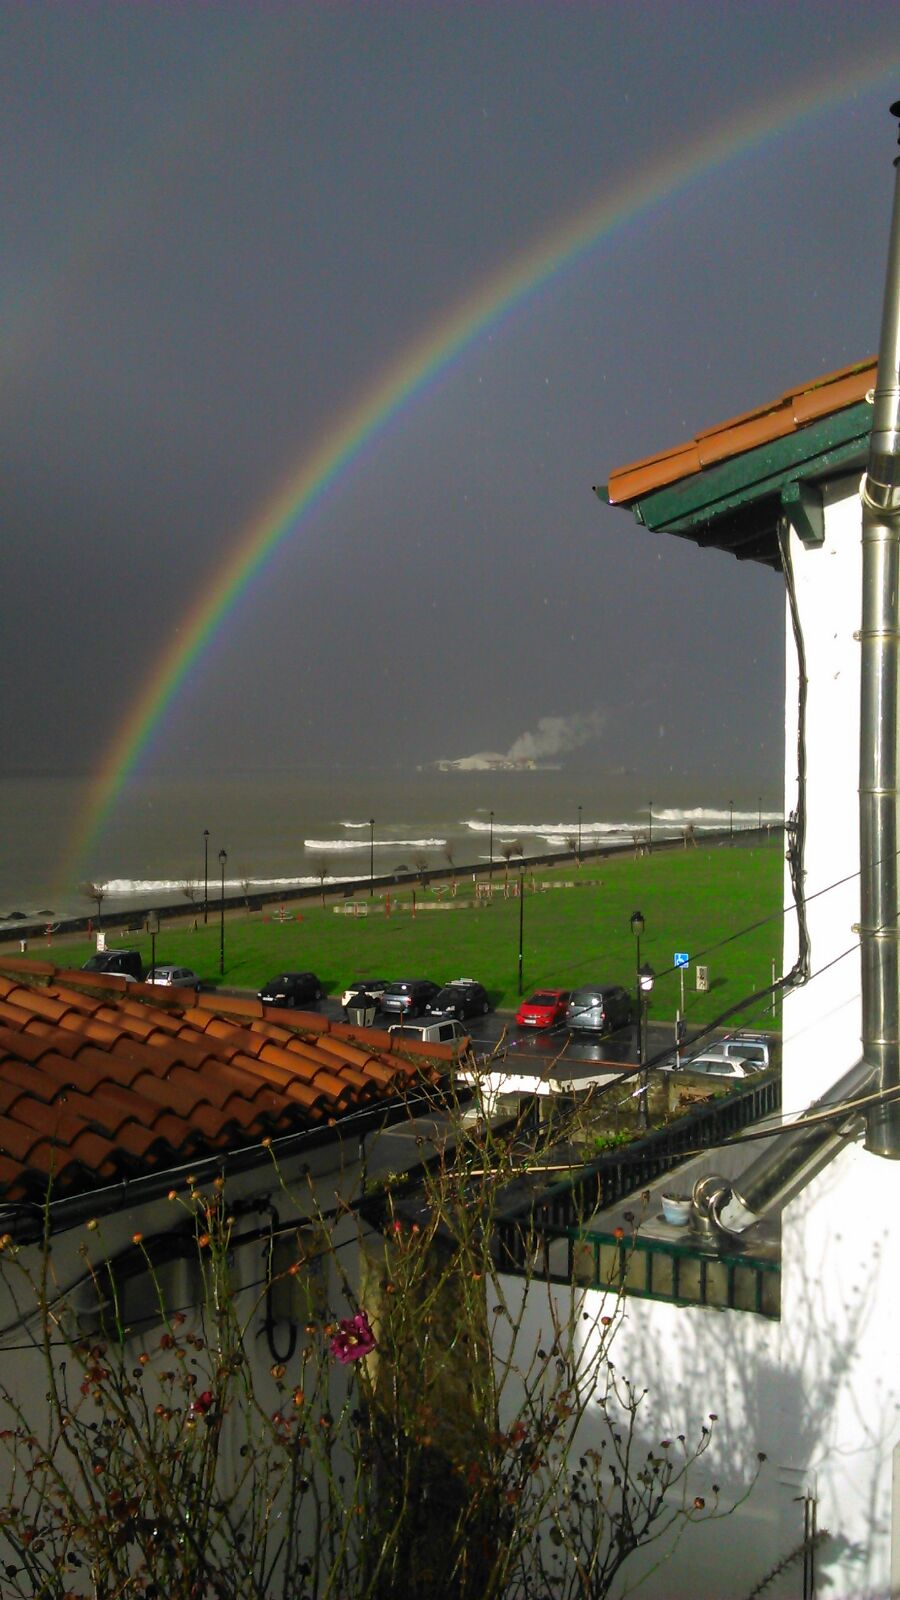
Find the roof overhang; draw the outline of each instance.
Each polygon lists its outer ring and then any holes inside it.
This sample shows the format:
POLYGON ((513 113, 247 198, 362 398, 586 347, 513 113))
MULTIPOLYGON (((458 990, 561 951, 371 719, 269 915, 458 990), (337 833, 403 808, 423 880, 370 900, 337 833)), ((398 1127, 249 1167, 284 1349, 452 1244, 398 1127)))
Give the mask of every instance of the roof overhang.
POLYGON ((825 483, 864 470, 873 410, 866 395, 874 377, 874 365, 867 363, 818 383, 811 391, 793 392, 773 406, 721 426, 676 449, 619 470, 594 492, 607 503, 629 507, 638 522, 655 532, 668 533, 780 569, 777 534, 779 520, 786 515, 806 544, 822 541, 822 496, 825 483))

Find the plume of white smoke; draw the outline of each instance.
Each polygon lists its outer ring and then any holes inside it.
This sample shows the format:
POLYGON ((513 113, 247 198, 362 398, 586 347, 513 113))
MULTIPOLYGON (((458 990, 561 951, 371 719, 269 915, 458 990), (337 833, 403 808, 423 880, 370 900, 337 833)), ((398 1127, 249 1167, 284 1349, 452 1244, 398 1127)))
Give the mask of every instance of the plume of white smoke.
POLYGON ((574 714, 568 717, 550 716, 539 718, 535 730, 525 732, 514 741, 507 754, 511 761, 539 760, 551 758, 577 749, 600 736, 607 718, 603 712, 596 710, 590 712, 574 714))

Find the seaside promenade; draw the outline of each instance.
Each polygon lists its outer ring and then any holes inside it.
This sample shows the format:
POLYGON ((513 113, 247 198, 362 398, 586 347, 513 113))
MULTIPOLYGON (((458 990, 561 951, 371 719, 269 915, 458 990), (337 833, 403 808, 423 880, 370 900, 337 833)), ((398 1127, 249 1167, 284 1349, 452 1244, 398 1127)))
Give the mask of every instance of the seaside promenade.
MULTIPOLYGON (((684 850, 690 841, 705 848, 750 847, 770 841, 774 828, 768 824, 760 828, 706 832, 687 842, 683 836, 655 839, 650 847, 645 838, 581 850, 581 862, 595 862, 613 857, 636 856, 684 850)), ((151 923, 186 926, 202 915, 202 902, 171 901, 139 907, 103 908, 102 931, 147 933, 151 923)), ((322 899, 323 887, 318 883, 283 888, 209 896, 209 911, 254 913, 273 905, 289 907, 322 899)), ((18 947, 22 941, 38 941, 70 935, 82 936, 97 929, 97 915, 89 913, 48 922, 46 918, 21 918, 0 929, 0 948, 18 947)), ((372 892, 381 895, 395 888, 413 888, 422 882, 423 873, 413 871, 345 879, 324 887, 326 902, 335 903, 372 892)), ((506 863, 496 858, 492 864, 481 859, 477 862, 429 867, 423 875, 429 883, 466 879, 484 882, 506 871, 506 863)), ((509 865, 510 875, 577 862, 578 853, 569 849, 514 858, 509 865)))

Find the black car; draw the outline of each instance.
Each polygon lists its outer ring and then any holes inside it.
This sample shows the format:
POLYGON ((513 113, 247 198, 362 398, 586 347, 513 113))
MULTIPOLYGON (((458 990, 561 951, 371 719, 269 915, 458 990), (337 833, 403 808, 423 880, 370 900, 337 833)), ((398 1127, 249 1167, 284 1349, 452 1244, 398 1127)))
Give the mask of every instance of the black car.
POLYGON ((450 982, 441 989, 427 1007, 428 1012, 446 1017, 453 1017, 463 1019, 476 1015, 486 1015, 490 1009, 490 1002, 486 991, 482 985, 474 980, 461 978, 450 982))
POLYGON ((566 1024, 569 1031, 607 1034, 627 1025, 634 1020, 634 999, 626 989, 618 985, 588 984, 573 990, 567 1007, 566 1024))
POLYGON ((429 980, 398 980, 388 985, 381 999, 380 1007, 383 1012, 407 1016, 420 1015, 425 1012, 439 990, 439 986, 429 980))
POLYGON ((98 951, 83 964, 82 970, 120 976, 140 981, 144 979, 144 968, 140 951, 133 949, 117 949, 119 950, 98 951))
POLYGON ((272 977, 258 992, 258 997, 264 1004, 286 1007, 294 1007, 321 1000, 325 992, 315 972, 304 972, 285 972, 272 977))

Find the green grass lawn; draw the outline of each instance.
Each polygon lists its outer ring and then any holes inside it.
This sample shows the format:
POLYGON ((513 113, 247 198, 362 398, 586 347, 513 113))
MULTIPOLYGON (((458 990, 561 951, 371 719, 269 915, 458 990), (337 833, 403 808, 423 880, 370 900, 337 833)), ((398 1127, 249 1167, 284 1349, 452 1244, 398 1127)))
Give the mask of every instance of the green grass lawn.
MULTIPOLYGON (((781 972, 783 881, 783 856, 778 839, 765 847, 658 852, 648 858, 623 857, 577 867, 572 863, 525 873, 524 920, 524 993, 539 985, 569 988, 594 979, 634 986, 635 945, 630 926, 631 913, 639 907, 646 919, 640 957, 657 972, 650 1016, 673 1021, 679 1003, 680 981, 672 966, 675 951, 688 951, 691 963, 684 983, 688 1023, 706 1021, 772 980, 772 962, 781 972), (694 991, 696 964, 708 965, 712 987, 706 995, 694 991), (574 888, 540 886, 574 881, 574 888)), ((283 924, 257 913, 226 913, 224 985, 254 989, 278 970, 313 968, 332 994, 356 976, 429 977, 438 982, 466 975, 483 981, 498 1008, 513 1008, 518 1000, 519 900, 503 898, 503 866, 495 871, 492 903, 475 907, 471 878, 460 881, 457 895, 417 889, 417 915, 411 915, 411 890, 392 891, 390 916, 381 897, 356 896, 370 908, 365 918, 336 914, 331 900, 325 907, 309 901, 291 907, 300 916, 283 924), (421 909, 439 899, 456 907, 448 912, 421 909)), ((164 925, 156 943, 156 961, 190 964, 204 977, 218 979, 220 926, 213 906, 208 926, 164 925)), ((34 944, 28 954, 77 967, 91 952, 94 944, 59 939, 50 949, 34 944)), ((150 938, 115 932, 108 944, 138 946, 149 965, 150 938)), ((771 1015, 761 1012, 746 1022, 771 1023, 771 1015)))

